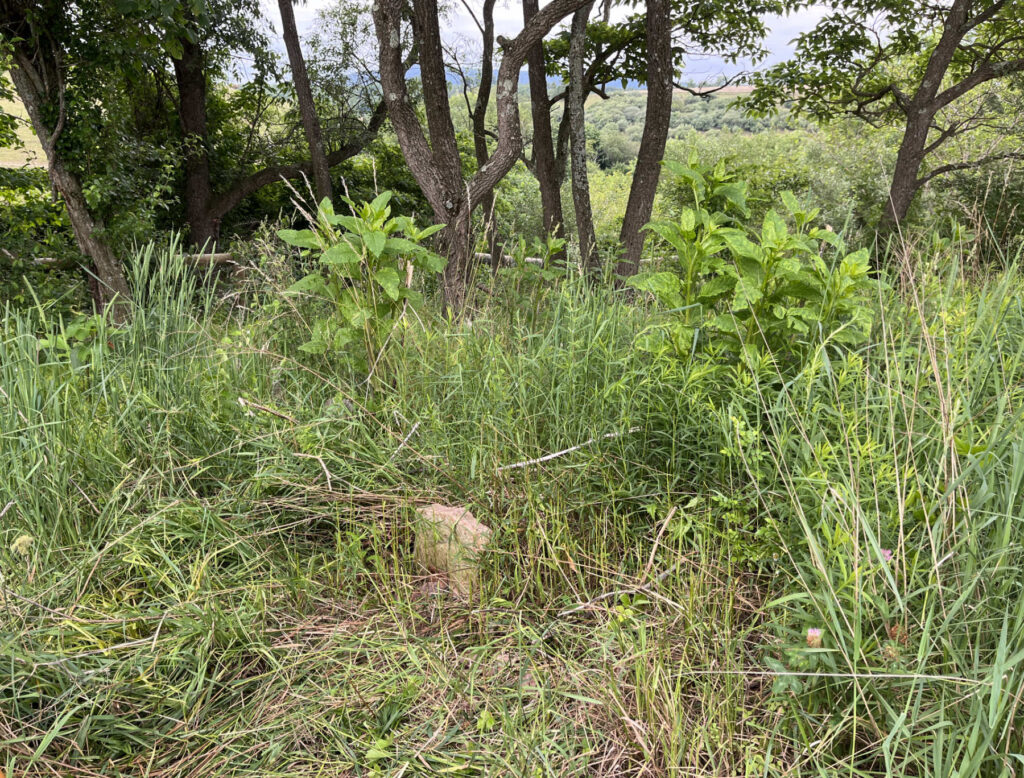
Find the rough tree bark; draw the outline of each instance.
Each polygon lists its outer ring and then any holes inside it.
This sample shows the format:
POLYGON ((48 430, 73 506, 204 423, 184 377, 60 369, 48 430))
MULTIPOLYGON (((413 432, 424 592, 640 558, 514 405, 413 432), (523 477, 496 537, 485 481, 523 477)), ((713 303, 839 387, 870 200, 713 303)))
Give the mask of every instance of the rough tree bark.
POLYGON ((647 98, 644 129, 620 235, 622 250, 616 271, 619 276, 633 276, 638 270, 644 239, 642 228, 650 220, 668 135, 673 93, 672 26, 669 22, 671 9, 671 0, 647 0, 645 26, 647 49, 647 98))
POLYGON ((908 116, 908 120, 898 153, 888 200, 883 211, 879 232, 884 235, 889 235, 897 231, 900 225, 905 219, 912 203, 921 185, 918 175, 925 158, 925 150, 933 116, 927 113, 908 116))
POLYGON ((181 41, 182 53, 181 58, 174 58, 173 62, 179 95, 179 120, 185 143, 185 167, 184 193, 186 217, 189 228, 189 242, 200 250, 212 252, 216 250, 219 222, 211 216, 210 207, 212 198, 208 149, 207 116, 207 85, 203 51, 200 44, 183 37, 181 41))
MULTIPOLYGON (((471 115, 473 129, 474 149, 478 169, 486 165, 489 158, 489 151, 487 141, 486 116, 492 90, 494 45, 494 8, 497 0, 485 0, 483 5, 481 30, 482 44, 480 83, 471 115)), ((500 262, 501 254, 495 219, 495 195, 493 188, 485 194, 481 203, 489 252, 491 256, 492 272, 496 272, 500 262)))
POLYGON ((283 36, 289 60, 293 83, 297 96, 299 111, 310 152, 311 166, 315 188, 318 200, 333 197, 329 166, 324 147, 319 119, 316 111, 309 80, 297 30, 294 13, 293 0, 277 0, 282 20, 283 36))
POLYGON ((79 249, 92 261, 95 283, 91 284, 98 310, 108 313, 114 323, 124 323, 129 318, 131 293, 120 262, 102 236, 104 224, 90 213, 79 179, 67 166, 58 147, 58 142, 66 121, 63 89, 64 77, 57 49, 48 50, 42 41, 35 52, 28 50, 27 40, 20 40, 13 45, 13 60, 10 71, 12 80, 45 153, 51 184, 64 200, 79 249), (46 119, 56 109, 57 121, 52 126, 46 119))
POLYGON ((944 104, 939 93, 945 75, 967 30, 968 17, 971 3, 967 0, 955 0, 943 27, 943 32, 930 57, 922 80, 905 110, 907 122, 898 153, 888 201, 883 211, 880 231, 884 236, 893 233, 905 219, 915 196, 924 182, 919 179, 920 170, 927 153, 928 138, 935 115, 944 104))
POLYGON ((585 124, 585 103, 587 91, 584 81, 584 60, 588 19, 593 7, 592 1, 575 12, 571 26, 569 56, 569 82, 565 105, 568 116, 571 165, 571 184, 581 261, 585 272, 593 272, 598 264, 598 260, 587 169, 587 156, 585 124))
POLYGON ((448 260, 443 279, 446 307, 457 315, 464 307, 467 289, 475 265, 470 236, 470 213, 508 172, 521 154, 522 140, 517 97, 518 75, 530 47, 538 43, 557 22, 585 4, 588 0, 553 0, 540 10, 513 40, 497 38, 504 51, 497 76, 497 143, 489 160, 466 182, 461 176, 461 164, 450 114, 444 64, 441 53, 436 0, 413 0, 413 27, 419 49, 420 72, 426 110, 428 142, 408 94, 402 57, 400 32, 402 0, 377 0, 372 8, 379 48, 381 78, 388 112, 407 163, 432 208, 436 222, 448 225, 439 237, 448 260))
MULTIPOLYGON (((564 168, 561 176, 557 170, 555 149, 553 145, 550 105, 547 83, 545 55, 542 41, 538 42, 529 49, 526 59, 528 71, 533 130, 532 155, 534 174, 538 182, 541 196, 544 231, 559 238, 564 236, 564 224, 560 188, 564 175, 564 168)), ((523 0, 523 10, 524 26, 529 24, 539 11, 539 0, 523 0)))

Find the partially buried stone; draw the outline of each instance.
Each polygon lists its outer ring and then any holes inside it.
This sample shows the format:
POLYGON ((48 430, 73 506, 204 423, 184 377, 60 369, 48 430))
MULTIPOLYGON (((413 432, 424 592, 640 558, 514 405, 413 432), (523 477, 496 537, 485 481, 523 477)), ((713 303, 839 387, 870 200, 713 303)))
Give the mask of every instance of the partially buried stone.
POLYGON ((467 508, 435 504, 417 509, 415 548, 416 563, 431 572, 447 574, 453 591, 462 596, 469 596, 479 590, 479 557, 491 537, 491 530, 479 522, 467 508))

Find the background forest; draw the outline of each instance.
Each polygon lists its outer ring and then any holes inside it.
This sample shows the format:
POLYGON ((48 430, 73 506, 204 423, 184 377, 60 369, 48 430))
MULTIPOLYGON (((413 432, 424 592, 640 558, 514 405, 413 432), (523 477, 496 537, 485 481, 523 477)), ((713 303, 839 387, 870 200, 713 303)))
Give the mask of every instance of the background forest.
POLYGON ((1024 202, 1024 9, 1012 0, 838 0, 827 7, 791 0, 476 2, 331 0, 304 8, 286 0, 0 0, 0 776, 621 776, 1016 776, 1024 763, 1024 202), (491 533, 467 577, 421 555, 423 509, 436 503, 467 508, 491 533), (807 22, 786 55, 768 50, 770 27, 787 17, 807 22), (693 62, 724 62, 723 74, 697 79, 693 62))

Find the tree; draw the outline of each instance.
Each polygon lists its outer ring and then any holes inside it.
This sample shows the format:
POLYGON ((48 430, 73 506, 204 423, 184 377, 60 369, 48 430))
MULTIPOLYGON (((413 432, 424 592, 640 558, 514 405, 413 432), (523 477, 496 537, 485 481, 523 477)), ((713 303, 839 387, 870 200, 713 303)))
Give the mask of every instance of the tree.
POLYGON ((25 107, 35 132, 44 150, 51 185, 64 201, 79 249, 90 259, 93 269, 93 293, 98 309, 108 311, 114 322, 123 322, 128 316, 131 293, 120 262, 104 236, 104 222, 91 211, 79 176, 67 156, 63 136, 68 126, 67 88, 70 65, 75 56, 69 48, 90 34, 83 26, 91 16, 87 7, 72 15, 64 2, 53 1, 41 3, 24 0, 0 0, 0 44, 11 59, 10 75, 18 95, 25 107))
MULTIPOLYGON (((271 157, 249 172, 238 171, 240 159, 231 160, 236 167, 227 174, 228 184, 217 186, 209 161, 212 147, 208 125, 209 100, 207 82, 221 73, 222 66, 215 60, 236 51, 246 52, 255 64, 255 81, 263 83, 273 75, 269 43, 258 28, 259 4, 250 0, 244 3, 219 0, 203 4, 203 13, 195 15, 186 3, 180 16, 165 17, 152 23, 162 25, 162 33, 170 41, 178 91, 180 123, 185 143, 185 176, 184 195, 190 242, 197 247, 213 250, 219 234, 221 220, 246 198, 264 187, 282 180, 311 175, 317 183, 318 196, 324 193, 324 170, 319 170, 315 150, 309 159, 295 161, 271 157)), ((358 121, 350 115, 344 139, 336 148, 322 155, 329 187, 329 169, 360 153, 377 134, 386 117, 383 102, 364 108, 364 116, 358 121)), ((305 126, 308 147, 325 152, 322 138, 311 139, 305 126)), ((313 108, 311 90, 308 107, 313 108)), ((304 113, 300 96, 300 115, 304 113)))
MULTIPOLYGON (((673 87, 700 94, 714 90, 688 88, 676 82, 675 75, 685 56, 696 53, 713 53, 733 63, 743 56, 755 60, 766 53, 762 43, 766 31, 763 16, 800 5, 803 0, 700 0, 692 3, 679 0, 647 0, 644 14, 635 13, 612 25, 607 3, 603 19, 587 26, 581 91, 607 98, 606 85, 616 81, 634 81, 647 86, 645 123, 620 236, 622 251, 616 270, 621 276, 636 273, 644 241, 643 227, 650 219, 671 118, 673 87)), ((547 46, 551 71, 571 81, 570 64, 573 35, 571 31, 555 37, 547 46)), ((570 112, 565 110, 558 135, 563 136, 570 112)), ((566 98, 568 90, 552 98, 552 105, 566 98)))
POLYGON ((989 100, 971 98, 980 94, 984 85, 1024 72, 1024 5, 1018 0, 843 0, 809 32, 799 36, 794 58, 759 75, 749 108, 760 112, 784 102, 824 122, 846 114, 876 125, 902 125, 903 131, 880 230, 888 233, 904 222, 917 192, 936 176, 1003 158, 1022 156, 1018 150, 997 151, 973 160, 930 166, 926 163, 952 139, 990 125, 994 117, 989 100))
POLYGON ((207 124, 207 67, 206 58, 198 34, 181 34, 179 54, 172 57, 174 71, 178 88, 179 116, 184 143, 184 200, 190 240, 198 248, 214 251, 218 233, 218 221, 211 212, 212 195, 207 124))
MULTIPOLYGON (((531 144, 532 150, 532 163, 531 168, 538 182, 541 196, 544 231, 548 234, 558 237, 564 236, 564 225, 560 189, 563 174, 556 162, 556 153, 553 139, 547 81, 547 64, 543 41, 539 39, 527 52, 527 61, 533 132, 531 144)), ((539 10, 538 0, 523 0, 523 12, 524 26, 529 25, 539 10)))
POLYGON ((295 22, 293 0, 277 0, 282 20, 283 34, 292 74, 292 79, 297 98, 301 118, 310 152, 310 163, 318 199, 329 198, 333 195, 329 167, 324 148, 320 124, 315 105, 295 22))
POLYGON ((451 114, 436 0, 413 0, 412 29, 418 51, 426 121, 426 135, 409 96, 402 56, 401 33, 403 3, 399 0, 376 0, 373 13, 379 49, 380 70, 387 110, 407 163, 432 208, 436 222, 447 225, 439 237, 448 260, 443 279, 446 308, 457 314, 463 309, 473 263, 470 216, 475 208, 514 165, 522 150, 517 84, 519 72, 529 51, 558 22, 588 0, 553 0, 537 13, 514 39, 497 38, 503 54, 496 81, 497 142, 488 162, 466 181, 464 177, 451 114))
POLYGON ((672 0, 647 0, 644 37, 647 57, 645 78, 647 89, 645 124, 619 239, 621 247, 620 259, 616 271, 619 276, 633 276, 638 270, 644 239, 643 228, 650 219, 660 174, 660 168, 668 136, 672 105, 675 68, 672 43, 673 27, 665 21, 670 18, 672 0))
POLYGON ((595 231, 593 219, 588 179, 585 116, 585 101, 588 94, 584 82, 584 59, 587 23, 593 8, 592 1, 575 12, 571 26, 571 41, 569 55, 569 82, 565 103, 565 109, 569 126, 572 190, 581 262, 584 269, 591 273, 597 266, 598 260, 595 231))
MULTIPOLYGON (((480 60, 479 77, 475 99, 471 103, 469 95, 470 79, 459 63, 457 56, 453 56, 453 62, 462 80, 464 97, 472 128, 474 153, 478 170, 487 164, 490 154, 486 121, 492 91, 494 74, 493 65, 495 35, 494 24, 494 8, 497 0, 484 0, 480 20, 476 16, 467 2, 465 6, 480 31, 482 47, 480 60)), ((485 231, 491 257, 492 271, 497 271, 502 256, 495 219, 495 197, 493 187, 484 197, 480 205, 484 215, 485 231)))

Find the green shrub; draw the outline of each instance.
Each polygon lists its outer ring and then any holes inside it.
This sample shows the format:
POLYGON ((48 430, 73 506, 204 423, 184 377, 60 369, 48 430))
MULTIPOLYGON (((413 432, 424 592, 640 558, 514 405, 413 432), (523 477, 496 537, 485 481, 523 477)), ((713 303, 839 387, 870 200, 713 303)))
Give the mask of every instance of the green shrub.
POLYGON ((654 221, 647 226, 676 251, 675 268, 645 273, 629 280, 632 287, 652 294, 666 311, 668 321, 655 325, 641 341, 643 349, 657 351, 670 349, 679 357, 692 356, 700 347, 752 366, 768 355, 779 365, 800 364, 814 347, 827 342, 852 347, 866 340, 873 322, 866 294, 873 284, 868 277, 868 250, 847 253, 841 239, 831 231, 813 226, 818 210, 804 210, 789 191, 782 194, 793 228, 774 210, 767 210, 759 232, 740 226, 733 214, 747 214, 747 185, 734 180, 721 162, 712 169, 698 166, 695 154, 687 166, 668 161, 667 167, 689 186, 693 207, 684 207, 676 221, 654 221))
POLYGON ((289 292, 328 300, 332 304, 328 315, 315 319, 310 338, 300 349, 312 354, 336 353, 354 350, 357 359, 368 367, 376 362, 393 328, 408 304, 419 305, 421 295, 409 286, 412 268, 435 274, 444 270, 445 260, 419 244, 444 226, 436 224, 419 231, 410 217, 391 216, 391 192, 384 192, 372 201, 358 206, 346 199, 354 215, 336 214, 329 200, 321 201, 312 229, 278 231, 279 237, 290 245, 315 253, 324 271, 308 274, 290 287, 289 292))

